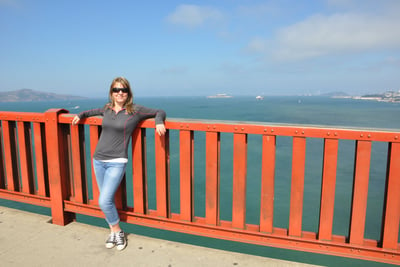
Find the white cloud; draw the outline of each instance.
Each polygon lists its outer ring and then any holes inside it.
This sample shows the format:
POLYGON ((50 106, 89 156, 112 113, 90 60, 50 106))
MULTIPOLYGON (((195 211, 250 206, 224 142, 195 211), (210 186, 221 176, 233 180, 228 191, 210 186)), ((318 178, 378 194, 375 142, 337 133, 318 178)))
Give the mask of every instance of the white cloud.
POLYGON ((172 24, 185 26, 191 28, 201 26, 209 22, 214 22, 220 20, 223 16, 221 12, 214 8, 210 7, 205 7, 194 5, 181 5, 176 8, 174 12, 167 17, 167 21, 172 24))
POLYGON ((380 50, 396 48, 400 48, 400 32, 394 29, 400 28, 400 20, 398 17, 352 14, 349 13, 345 14, 335 14, 330 16, 318 15, 310 17, 303 21, 287 27, 278 30, 273 40, 269 40, 256 38, 249 43, 247 50, 260 53, 268 53, 273 57, 280 60, 295 60, 335 54, 343 54, 351 52, 361 52, 375 50, 380 50))
POLYGON ((260 37, 256 37, 252 39, 247 46, 246 51, 252 53, 264 53, 268 52, 268 41, 260 37))
POLYGON ((382 0, 378 1, 374 0, 325 0, 325 2, 328 7, 341 9, 351 11, 351 10, 359 12, 369 12, 373 14, 378 14, 382 12, 389 12, 389 13, 393 11, 398 12, 400 6, 400 2, 397 0, 382 0))
POLYGON ((242 5, 237 8, 238 13, 245 16, 256 17, 262 17, 265 19, 266 14, 267 15, 272 15, 280 12, 280 9, 276 6, 271 3, 261 3, 263 4, 251 5, 245 5, 247 6, 242 5))
MULTIPOLYGON (((356 3, 356 1, 354 0, 326 0, 326 4, 329 6, 346 7, 353 7, 356 3)), ((363 0, 364 2, 367 0, 363 0)))

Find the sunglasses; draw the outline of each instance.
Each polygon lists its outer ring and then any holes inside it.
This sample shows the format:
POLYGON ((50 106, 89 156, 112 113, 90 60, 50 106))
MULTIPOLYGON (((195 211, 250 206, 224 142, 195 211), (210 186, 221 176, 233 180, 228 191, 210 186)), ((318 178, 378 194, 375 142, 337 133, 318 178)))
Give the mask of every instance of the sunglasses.
POLYGON ((122 91, 122 93, 128 93, 129 89, 127 88, 112 88, 112 92, 115 93, 119 93, 117 92, 122 91))

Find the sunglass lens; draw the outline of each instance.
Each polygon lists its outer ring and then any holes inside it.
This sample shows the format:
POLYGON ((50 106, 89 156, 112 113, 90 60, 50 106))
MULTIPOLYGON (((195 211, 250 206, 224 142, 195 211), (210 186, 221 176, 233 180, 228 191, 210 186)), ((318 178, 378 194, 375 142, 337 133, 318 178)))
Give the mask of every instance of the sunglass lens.
POLYGON ((112 88, 112 91, 115 93, 117 93, 121 91, 124 93, 128 93, 128 88, 112 88))

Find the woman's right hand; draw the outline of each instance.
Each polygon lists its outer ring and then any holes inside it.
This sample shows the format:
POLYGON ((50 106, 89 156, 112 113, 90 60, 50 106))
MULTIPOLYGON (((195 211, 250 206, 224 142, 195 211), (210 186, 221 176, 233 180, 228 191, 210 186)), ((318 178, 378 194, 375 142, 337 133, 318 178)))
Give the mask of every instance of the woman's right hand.
POLYGON ((77 115, 73 118, 72 122, 72 126, 73 125, 77 124, 80 120, 80 119, 77 115))

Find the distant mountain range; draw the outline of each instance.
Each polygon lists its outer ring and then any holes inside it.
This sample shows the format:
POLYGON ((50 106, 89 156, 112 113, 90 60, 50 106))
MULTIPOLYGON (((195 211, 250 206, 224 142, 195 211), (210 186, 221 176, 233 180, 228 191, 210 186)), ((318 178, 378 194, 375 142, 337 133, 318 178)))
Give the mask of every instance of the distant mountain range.
POLYGON ((58 94, 52 93, 39 91, 30 89, 21 89, 14 91, 0 92, 0 102, 22 102, 43 101, 66 100, 71 100, 86 99, 86 97, 58 94))

